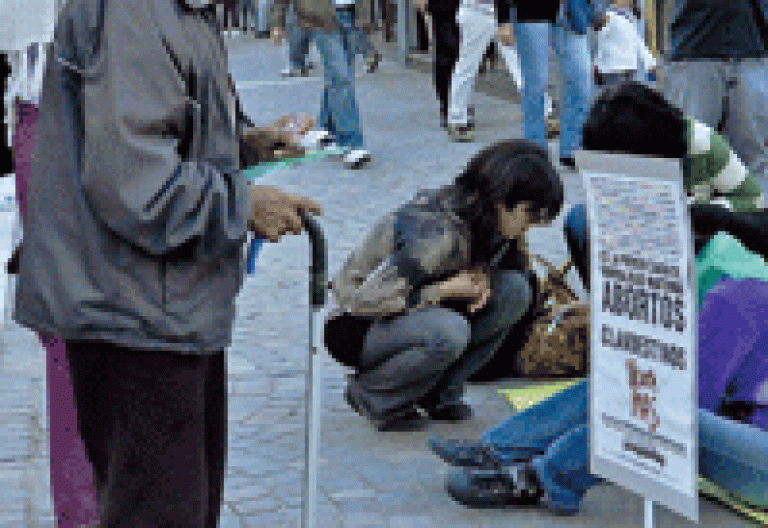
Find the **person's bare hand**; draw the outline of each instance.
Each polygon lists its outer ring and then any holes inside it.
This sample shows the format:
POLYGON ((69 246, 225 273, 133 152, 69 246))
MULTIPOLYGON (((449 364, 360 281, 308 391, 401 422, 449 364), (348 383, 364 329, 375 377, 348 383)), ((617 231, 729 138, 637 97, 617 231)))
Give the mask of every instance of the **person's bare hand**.
POLYGON ((285 28, 278 26, 274 26, 271 31, 270 38, 273 44, 278 45, 282 44, 283 41, 286 37, 286 32, 285 28))
POLYGON ((508 23, 499 25, 497 32, 497 39, 502 45, 510 47, 514 46, 514 33, 512 25, 508 23))
POLYGON ((252 206, 251 217, 247 227, 258 236, 273 242, 278 242, 281 236, 287 233, 298 234, 302 232, 304 228, 300 212, 308 212, 318 215, 322 215, 322 209, 320 205, 310 198, 292 195, 272 186, 253 185, 251 189, 252 206))
POLYGON ((486 273, 480 270, 464 270, 445 280, 440 283, 440 299, 456 299, 465 300, 470 303, 468 309, 471 314, 482 308, 486 305, 490 297, 491 291, 490 278, 486 273))

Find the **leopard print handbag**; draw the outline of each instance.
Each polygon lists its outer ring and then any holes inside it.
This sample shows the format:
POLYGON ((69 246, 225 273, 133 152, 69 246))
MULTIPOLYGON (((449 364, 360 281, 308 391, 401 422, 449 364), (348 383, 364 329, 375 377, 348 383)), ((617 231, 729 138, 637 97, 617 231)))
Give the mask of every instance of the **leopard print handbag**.
POLYGON ((556 267, 541 257, 530 253, 526 249, 524 253, 528 264, 528 269, 533 270, 533 261, 536 260, 546 268, 548 274, 542 279, 537 273, 538 291, 533 303, 533 323, 529 326, 527 340, 518 353, 515 367, 519 375, 528 378, 584 377, 589 373, 589 304, 579 300, 576 294, 566 281, 566 274, 574 264, 570 258, 560 267, 556 267))

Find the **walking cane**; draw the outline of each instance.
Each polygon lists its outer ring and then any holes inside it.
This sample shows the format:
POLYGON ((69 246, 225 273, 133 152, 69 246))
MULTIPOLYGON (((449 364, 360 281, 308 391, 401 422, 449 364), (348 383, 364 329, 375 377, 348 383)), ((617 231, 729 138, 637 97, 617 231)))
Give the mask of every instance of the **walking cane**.
POLYGON ((301 213, 310 241, 311 260, 309 297, 310 303, 310 316, 309 320, 310 338, 309 360, 307 371, 307 385, 306 428, 305 479, 303 491, 303 507, 302 528, 316 528, 316 516, 318 477, 317 473, 320 430, 322 375, 322 357, 320 353, 322 346, 322 309, 324 305, 327 285, 327 266, 326 243, 322 230, 316 220, 306 213, 301 213))

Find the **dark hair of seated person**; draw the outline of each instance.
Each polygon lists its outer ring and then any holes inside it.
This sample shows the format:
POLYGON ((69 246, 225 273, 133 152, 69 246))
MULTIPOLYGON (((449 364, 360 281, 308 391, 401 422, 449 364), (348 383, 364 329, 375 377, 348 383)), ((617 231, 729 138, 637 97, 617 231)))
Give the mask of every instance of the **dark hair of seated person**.
POLYGON ((465 169, 445 191, 453 196, 453 211, 468 223, 471 233, 471 259, 473 263, 487 263, 492 258, 500 237, 496 204, 502 204, 511 210, 521 201, 528 201, 532 203, 533 224, 548 223, 558 216, 564 204, 564 188, 558 172, 550 160, 548 152, 535 143, 520 138, 497 143, 484 149, 471 160, 465 169))
POLYGON ((681 110, 667 101, 662 94, 636 81, 628 81, 609 88, 598 97, 589 112, 583 128, 583 137, 582 146, 585 151, 619 152, 629 154, 682 159, 688 152, 685 116, 681 110))

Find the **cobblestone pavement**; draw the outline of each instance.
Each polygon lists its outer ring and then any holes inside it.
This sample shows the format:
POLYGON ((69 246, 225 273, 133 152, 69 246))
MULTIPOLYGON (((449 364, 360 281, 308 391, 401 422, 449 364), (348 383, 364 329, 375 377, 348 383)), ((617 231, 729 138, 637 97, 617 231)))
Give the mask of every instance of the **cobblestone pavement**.
MULTIPOLYGON (((221 528, 299 527, 305 439, 304 424, 305 377, 308 351, 308 244, 306 236, 294 236, 263 247, 255 274, 247 278, 239 298, 233 342, 228 354, 229 390, 229 452, 221 528)), ((517 526, 641 526, 643 500, 610 484, 591 489, 578 516, 559 519, 537 509, 469 510, 451 501, 443 490, 443 477, 450 469, 428 453, 425 442, 429 436, 475 437, 511 412, 496 390, 504 384, 471 385, 466 396, 476 415, 464 424, 433 424, 424 432, 379 434, 342 401, 345 370, 326 356, 324 363, 320 468, 319 528, 364 527, 415 528, 442 526, 455 528, 517 526)), ((379 72, 358 77, 357 88, 367 146, 374 156, 370 167, 360 171, 346 171, 334 160, 311 162, 263 179, 292 192, 312 196, 326 208, 321 222, 329 242, 329 270, 336 271, 347 253, 379 215, 411 197, 418 190, 448 183, 475 152, 492 141, 521 135, 518 104, 477 93, 477 142, 468 144, 450 143, 438 125, 437 106, 429 75, 417 69, 404 69, 393 61, 389 50, 379 72)), ((45 403, 45 354, 32 334, 11 323, 2 334, 0 433, 0 527, 51 526, 53 522, 48 467, 48 439, 45 403)), ((260 124, 289 112, 317 113, 322 88, 321 71, 300 79, 280 79, 285 54, 267 42, 237 38, 230 41, 230 65, 246 110, 260 124)), ((565 258, 561 216, 550 228, 531 231, 531 246, 558 264, 565 258)), ((744 524, 724 510, 702 500, 702 526, 735 527, 744 524)), ((583 191, 574 175, 565 175, 567 208, 583 198, 583 191)), ((657 527, 687 526, 688 522, 658 507, 657 527)))

